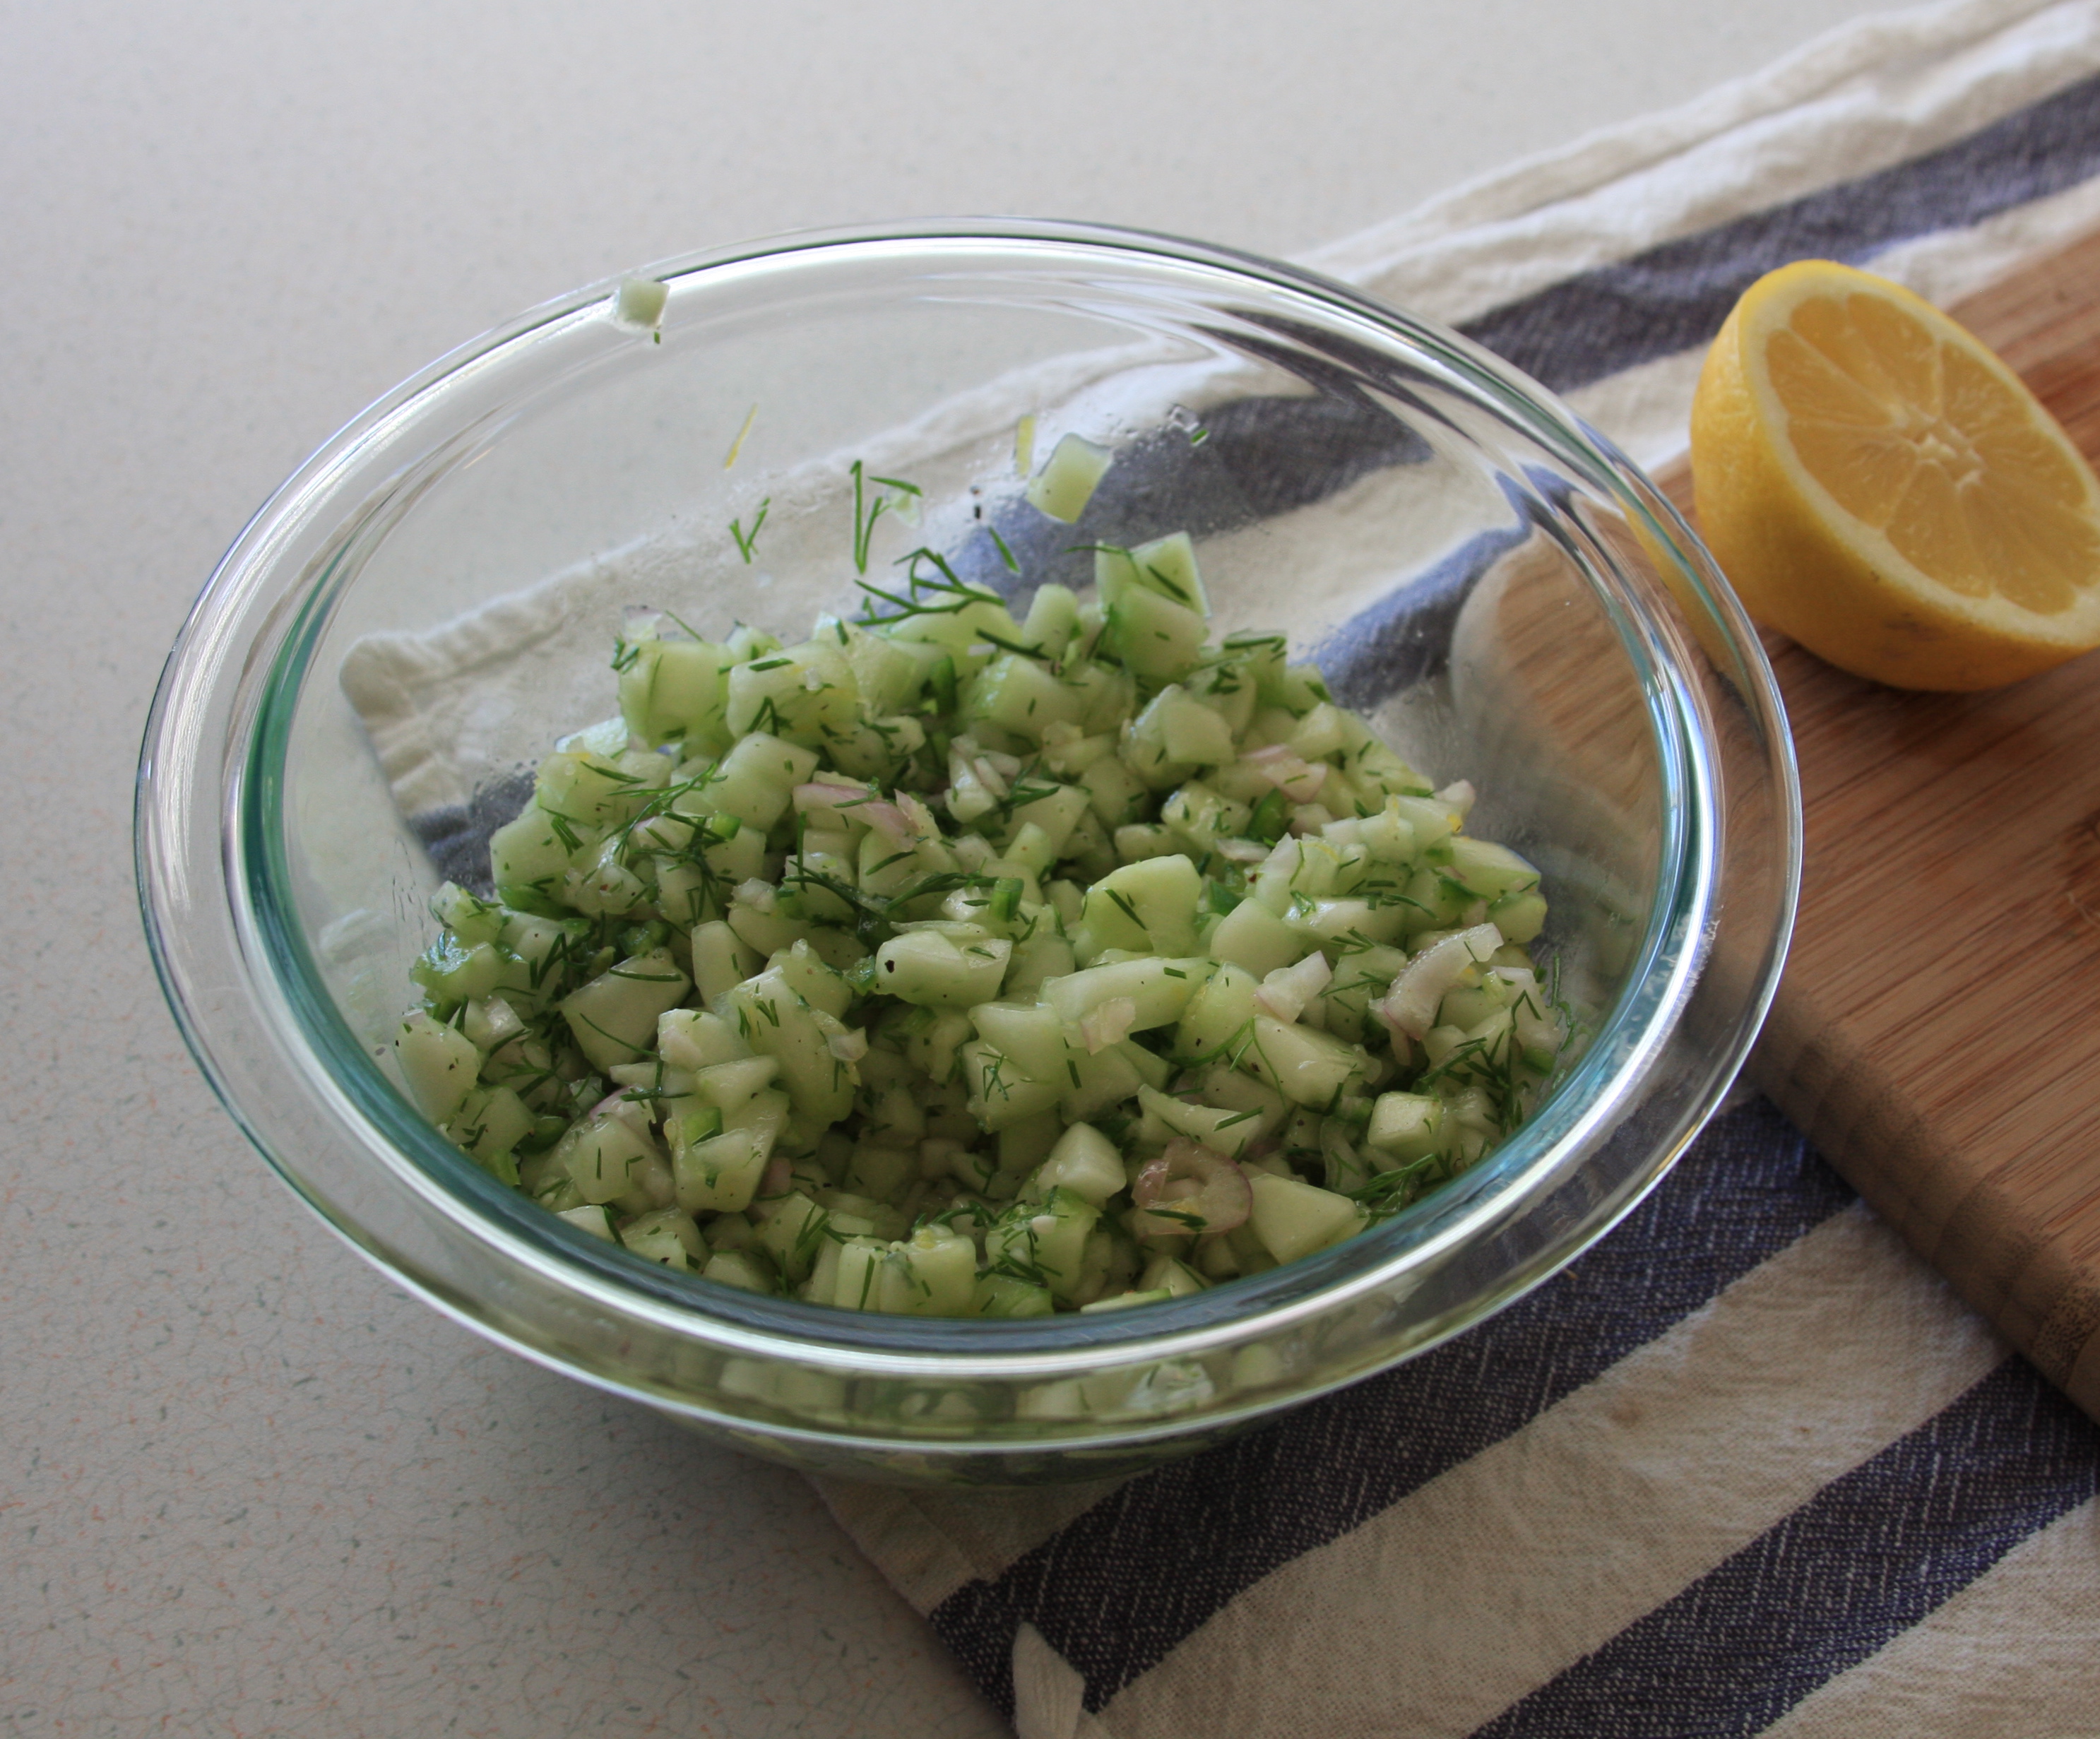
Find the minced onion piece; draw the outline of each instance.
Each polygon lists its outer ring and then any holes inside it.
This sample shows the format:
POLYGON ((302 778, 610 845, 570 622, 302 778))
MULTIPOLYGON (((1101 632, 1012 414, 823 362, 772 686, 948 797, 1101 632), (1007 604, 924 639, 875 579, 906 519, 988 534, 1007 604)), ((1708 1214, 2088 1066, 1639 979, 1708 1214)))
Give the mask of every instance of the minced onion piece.
POLYGON ((1398 1029, 1414 1039, 1422 1039, 1432 1026, 1442 999, 1469 969, 1491 957, 1502 945, 1502 936, 1493 924, 1484 924, 1443 939, 1410 961, 1395 979, 1383 1002, 1383 1010, 1398 1029))
POLYGON ((1255 1006, 1286 1022, 1298 1021, 1308 1004, 1320 995, 1332 981, 1333 971, 1323 953, 1314 952, 1293 965, 1274 969, 1267 974, 1254 996, 1255 1006))

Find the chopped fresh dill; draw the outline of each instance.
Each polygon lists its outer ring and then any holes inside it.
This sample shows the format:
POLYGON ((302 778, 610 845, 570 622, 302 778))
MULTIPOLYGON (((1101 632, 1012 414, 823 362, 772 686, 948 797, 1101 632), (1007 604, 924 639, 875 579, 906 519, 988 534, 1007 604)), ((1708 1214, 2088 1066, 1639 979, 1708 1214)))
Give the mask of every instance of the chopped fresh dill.
POLYGON ((730 529, 744 563, 748 566, 752 562, 757 541, 770 510, 770 497, 762 499, 756 510, 752 526, 748 534, 742 528, 740 517, 730 522, 730 529))

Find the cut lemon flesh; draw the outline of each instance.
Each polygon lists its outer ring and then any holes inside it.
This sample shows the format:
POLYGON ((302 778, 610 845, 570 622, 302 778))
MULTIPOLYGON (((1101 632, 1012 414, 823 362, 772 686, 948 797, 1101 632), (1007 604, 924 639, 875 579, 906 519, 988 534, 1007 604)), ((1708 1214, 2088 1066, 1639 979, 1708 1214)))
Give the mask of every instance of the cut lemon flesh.
POLYGON ((1744 293, 1708 354, 1693 403, 1692 458, 1701 530, 1753 617, 1843 669, 1896 686, 1945 690, 1982 689, 2035 674, 2100 644, 2100 484, 2065 432, 2009 368, 1965 329, 1901 286, 1835 263, 1805 260, 1766 275, 1744 293))

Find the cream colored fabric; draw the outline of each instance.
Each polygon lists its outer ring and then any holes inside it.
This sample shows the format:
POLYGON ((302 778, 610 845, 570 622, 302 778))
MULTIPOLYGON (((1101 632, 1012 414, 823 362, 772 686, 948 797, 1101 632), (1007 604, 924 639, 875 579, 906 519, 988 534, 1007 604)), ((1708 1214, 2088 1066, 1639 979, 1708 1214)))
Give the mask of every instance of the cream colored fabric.
POLYGON ((1237 1739, 1369 1739, 1372 1735, 1462 1736, 1565 1669, 1778 1522, 1825 1485, 1954 1400, 2005 1357, 2005 1348, 1863 1207, 1842 1212, 1723 1291, 1714 1302, 1507 1438, 1421 1488, 1349 1535, 1302 1556, 1240 1596, 1102 1711, 1118 1739, 1231 1732, 1237 1739), (1321 1639, 1319 1649, 1268 1647, 1283 1634, 1321 1639))

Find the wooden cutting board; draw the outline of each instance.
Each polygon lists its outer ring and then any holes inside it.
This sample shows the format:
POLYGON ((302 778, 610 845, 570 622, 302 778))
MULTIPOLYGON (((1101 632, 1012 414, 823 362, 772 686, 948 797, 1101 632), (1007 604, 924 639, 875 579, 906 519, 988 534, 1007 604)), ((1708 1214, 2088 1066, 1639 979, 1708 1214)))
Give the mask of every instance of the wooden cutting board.
MULTIPOLYGON (((1800 756, 1806 823, 1802 898, 1793 949, 1771 1017, 1749 1064, 1749 1074, 1905 1239, 2089 1414, 2100 1419, 2100 652, 1996 693, 1959 696, 1897 692, 1842 673, 1779 636, 1767 636, 1800 756)), ((2093 234, 1948 309, 2018 370, 2093 461, 2100 461, 2100 234, 2093 234)), ((1679 464, 1657 479, 1680 509, 1694 510, 1688 468, 1679 464)))

